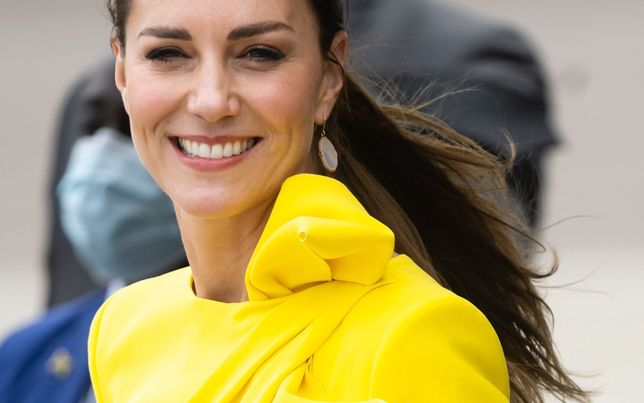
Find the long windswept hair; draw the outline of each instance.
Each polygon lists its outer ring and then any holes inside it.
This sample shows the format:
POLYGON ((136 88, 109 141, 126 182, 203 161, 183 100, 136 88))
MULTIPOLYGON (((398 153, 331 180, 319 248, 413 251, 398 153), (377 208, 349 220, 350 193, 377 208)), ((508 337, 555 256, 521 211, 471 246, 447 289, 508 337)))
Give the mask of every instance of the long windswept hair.
MULTIPOLYGON (((472 303, 485 314, 499 336, 508 365, 512 402, 543 402, 544 389, 563 401, 588 401, 588 394, 571 379, 557 357, 549 324, 552 313, 533 283, 556 272, 557 262, 544 271, 531 265, 532 250, 540 247, 522 218, 514 213, 506 179, 512 163, 512 157, 504 162, 438 120, 422 112, 422 106, 408 107, 378 103, 360 86, 355 78, 345 71, 345 85, 326 127, 328 137, 335 143, 342 160, 334 176, 349 187, 372 215, 390 227, 396 236, 396 251, 408 255, 428 273, 443 285, 472 303)), ((334 35, 345 27, 341 1, 309 0, 319 20, 321 50, 330 61, 339 64, 330 50, 334 35)))

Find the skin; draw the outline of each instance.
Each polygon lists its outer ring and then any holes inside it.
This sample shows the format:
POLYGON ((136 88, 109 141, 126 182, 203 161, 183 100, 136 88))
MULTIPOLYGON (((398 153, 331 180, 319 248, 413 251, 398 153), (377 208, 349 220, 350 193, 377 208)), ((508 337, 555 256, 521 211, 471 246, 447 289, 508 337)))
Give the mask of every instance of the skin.
MULTIPOLYGON (((287 0, 134 0, 126 28, 126 42, 124 47, 116 40, 112 45, 116 58, 116 81, 130 118, 134 144, 139 156, 155 180, 173 201, 187 254, 193 273, 196 296, 227 302, 247 300, 244 276, 250 258, 265 225, 282 182, 292 174, 316 171, 312 148, 313 130, 330 114, 343 84, 341 69, 326 59, 320 50, 316 20, 307 2, 287 0), (222 142, 226 139, 262 138, 239 163, 216 170, 198 170, 183 161, 176 145, 176 137, 196 136, 210 143, 222 142)), ((342 63, 345 59, 347 43, 346 34, 342 32, 335 36, 331 50, 342 63)))

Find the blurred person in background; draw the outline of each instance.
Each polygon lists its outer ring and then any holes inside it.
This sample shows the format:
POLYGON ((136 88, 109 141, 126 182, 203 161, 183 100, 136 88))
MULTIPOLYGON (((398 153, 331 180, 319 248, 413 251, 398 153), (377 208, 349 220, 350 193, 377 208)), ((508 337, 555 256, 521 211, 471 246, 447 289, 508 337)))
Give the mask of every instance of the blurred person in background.
POLYGON ((100 289, 53 308, 38 320, 9 336, 0 346, 0 403, 42 402, 55 403, 73 403, 91 401, 89 374, 87 364, 87 340, 91 319, 105 298, 123 285, 187 264, 171 201, 154 182, 138 159, 130 139, 126 113, 114 84, 114 64, 111 60, 104 63, 88 77, 81 81, 78 95, 79 99, 92 100, 92 104, 75 110, 87 114, 82 116, 70 115, 68 119, 87 120, 86 127, 97 130, 89 136, 81 136, 74 143, 56 192, 60 213, 56 215, 64 235, 70 242, 71 250, 100 289))
POLYGON ((488 151, 507 160, 512 153, 505 134, 509 135, 516 148, 516 159, 508 176, 509 183, 519 203, 521 212, 533 228, 537 227, 541 210, 542 172, 544 156, 558 141, 551 124, 544 76, 537 59, 527 42, 515 30, 434 0, 350 0, 349 5, 349 31, 354 52, 352 66, 362 78, 362 83, 375 94, 381 93, 383 79, 395 86, 393 97, 408 103, 431 102, 425 111, 440 119, 462 134, 474 140, 488 151))
POLYGON ((102 127, 109 127, 121 133, 129 133, 129 122, 123 109, 120 95, 115 88, 113 74, 114 70, 112 58, 107 58, 96 65, 97 67, 80 78, 72 88, 64 103, 58 127, 55 134, 53 153, 53 164, 48 188, 49 208, 49 229, 46 268, 47 272, 47 306, 52 307, 80 296, 90 291, 100 288, 99 284, 89 276, 87 269, 77 257, 61 225, 59 200, 56 194, 56 188, 66 169, 72 147, 81 137, 90 135, 102 127))

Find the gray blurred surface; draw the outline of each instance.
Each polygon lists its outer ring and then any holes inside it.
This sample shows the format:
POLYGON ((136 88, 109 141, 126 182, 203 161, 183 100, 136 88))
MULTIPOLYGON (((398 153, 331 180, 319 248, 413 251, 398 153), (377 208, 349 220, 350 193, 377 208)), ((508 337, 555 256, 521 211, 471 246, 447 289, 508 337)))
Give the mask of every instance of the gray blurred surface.
MULTIPOLYGON (((567 220, 543 232, 543 239, 558 249, 561 263, 560 272, 546 283, 553 286, 578 282, 566 287, 544 290, 556 316, 555 335, 566 366, 578 373, 598 376, 579 379, 582 384, 602 390, 595 402, 640 402, 639 382, 644 361, 644 297, 638 288, 644 281, 644 129, 642 117, 644 106, 644 2, 637 0, 605 1, 569 1, 451 0, 455 4, 513 24, 527 34, 538 49, 550 77, 555 115, 564 143, 549 159, 545 204, 545 224, 567 220)), ((25 0, 18 2, 0 0, 0 112, 3 125, 0 174, 4 188, 0 213, 3 230, 0 234, 0 336, 36 316, 44 304, 45 188, 50 160, 51 139, 62 98, 74 79, 108 51, 109 24, 100 0, 25 0)))

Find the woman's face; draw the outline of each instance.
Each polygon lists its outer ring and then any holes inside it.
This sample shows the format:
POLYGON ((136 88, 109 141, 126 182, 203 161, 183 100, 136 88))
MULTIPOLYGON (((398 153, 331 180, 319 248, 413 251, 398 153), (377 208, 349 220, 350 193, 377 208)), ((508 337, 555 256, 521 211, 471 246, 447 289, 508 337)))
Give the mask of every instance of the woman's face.
MULTIPOLYGON (((116 79, 130 117, 134 144, 141 159, 152 175, 180 209, 194 215, 215 218, 229 217, 273 200, 285 178, 296 173, 313 171, 315 166, 311 151, 313 128, 329 115, 342 85, 342 76, 338 67, 323 58, 319 45, 317 23, 307 1, 277 0, 134 0, 127 23, 125 50, 114 44, 117 60, 116 79)), ((346 38, 338 34, 332 49, 340 59, 344 58, 346 38)))

